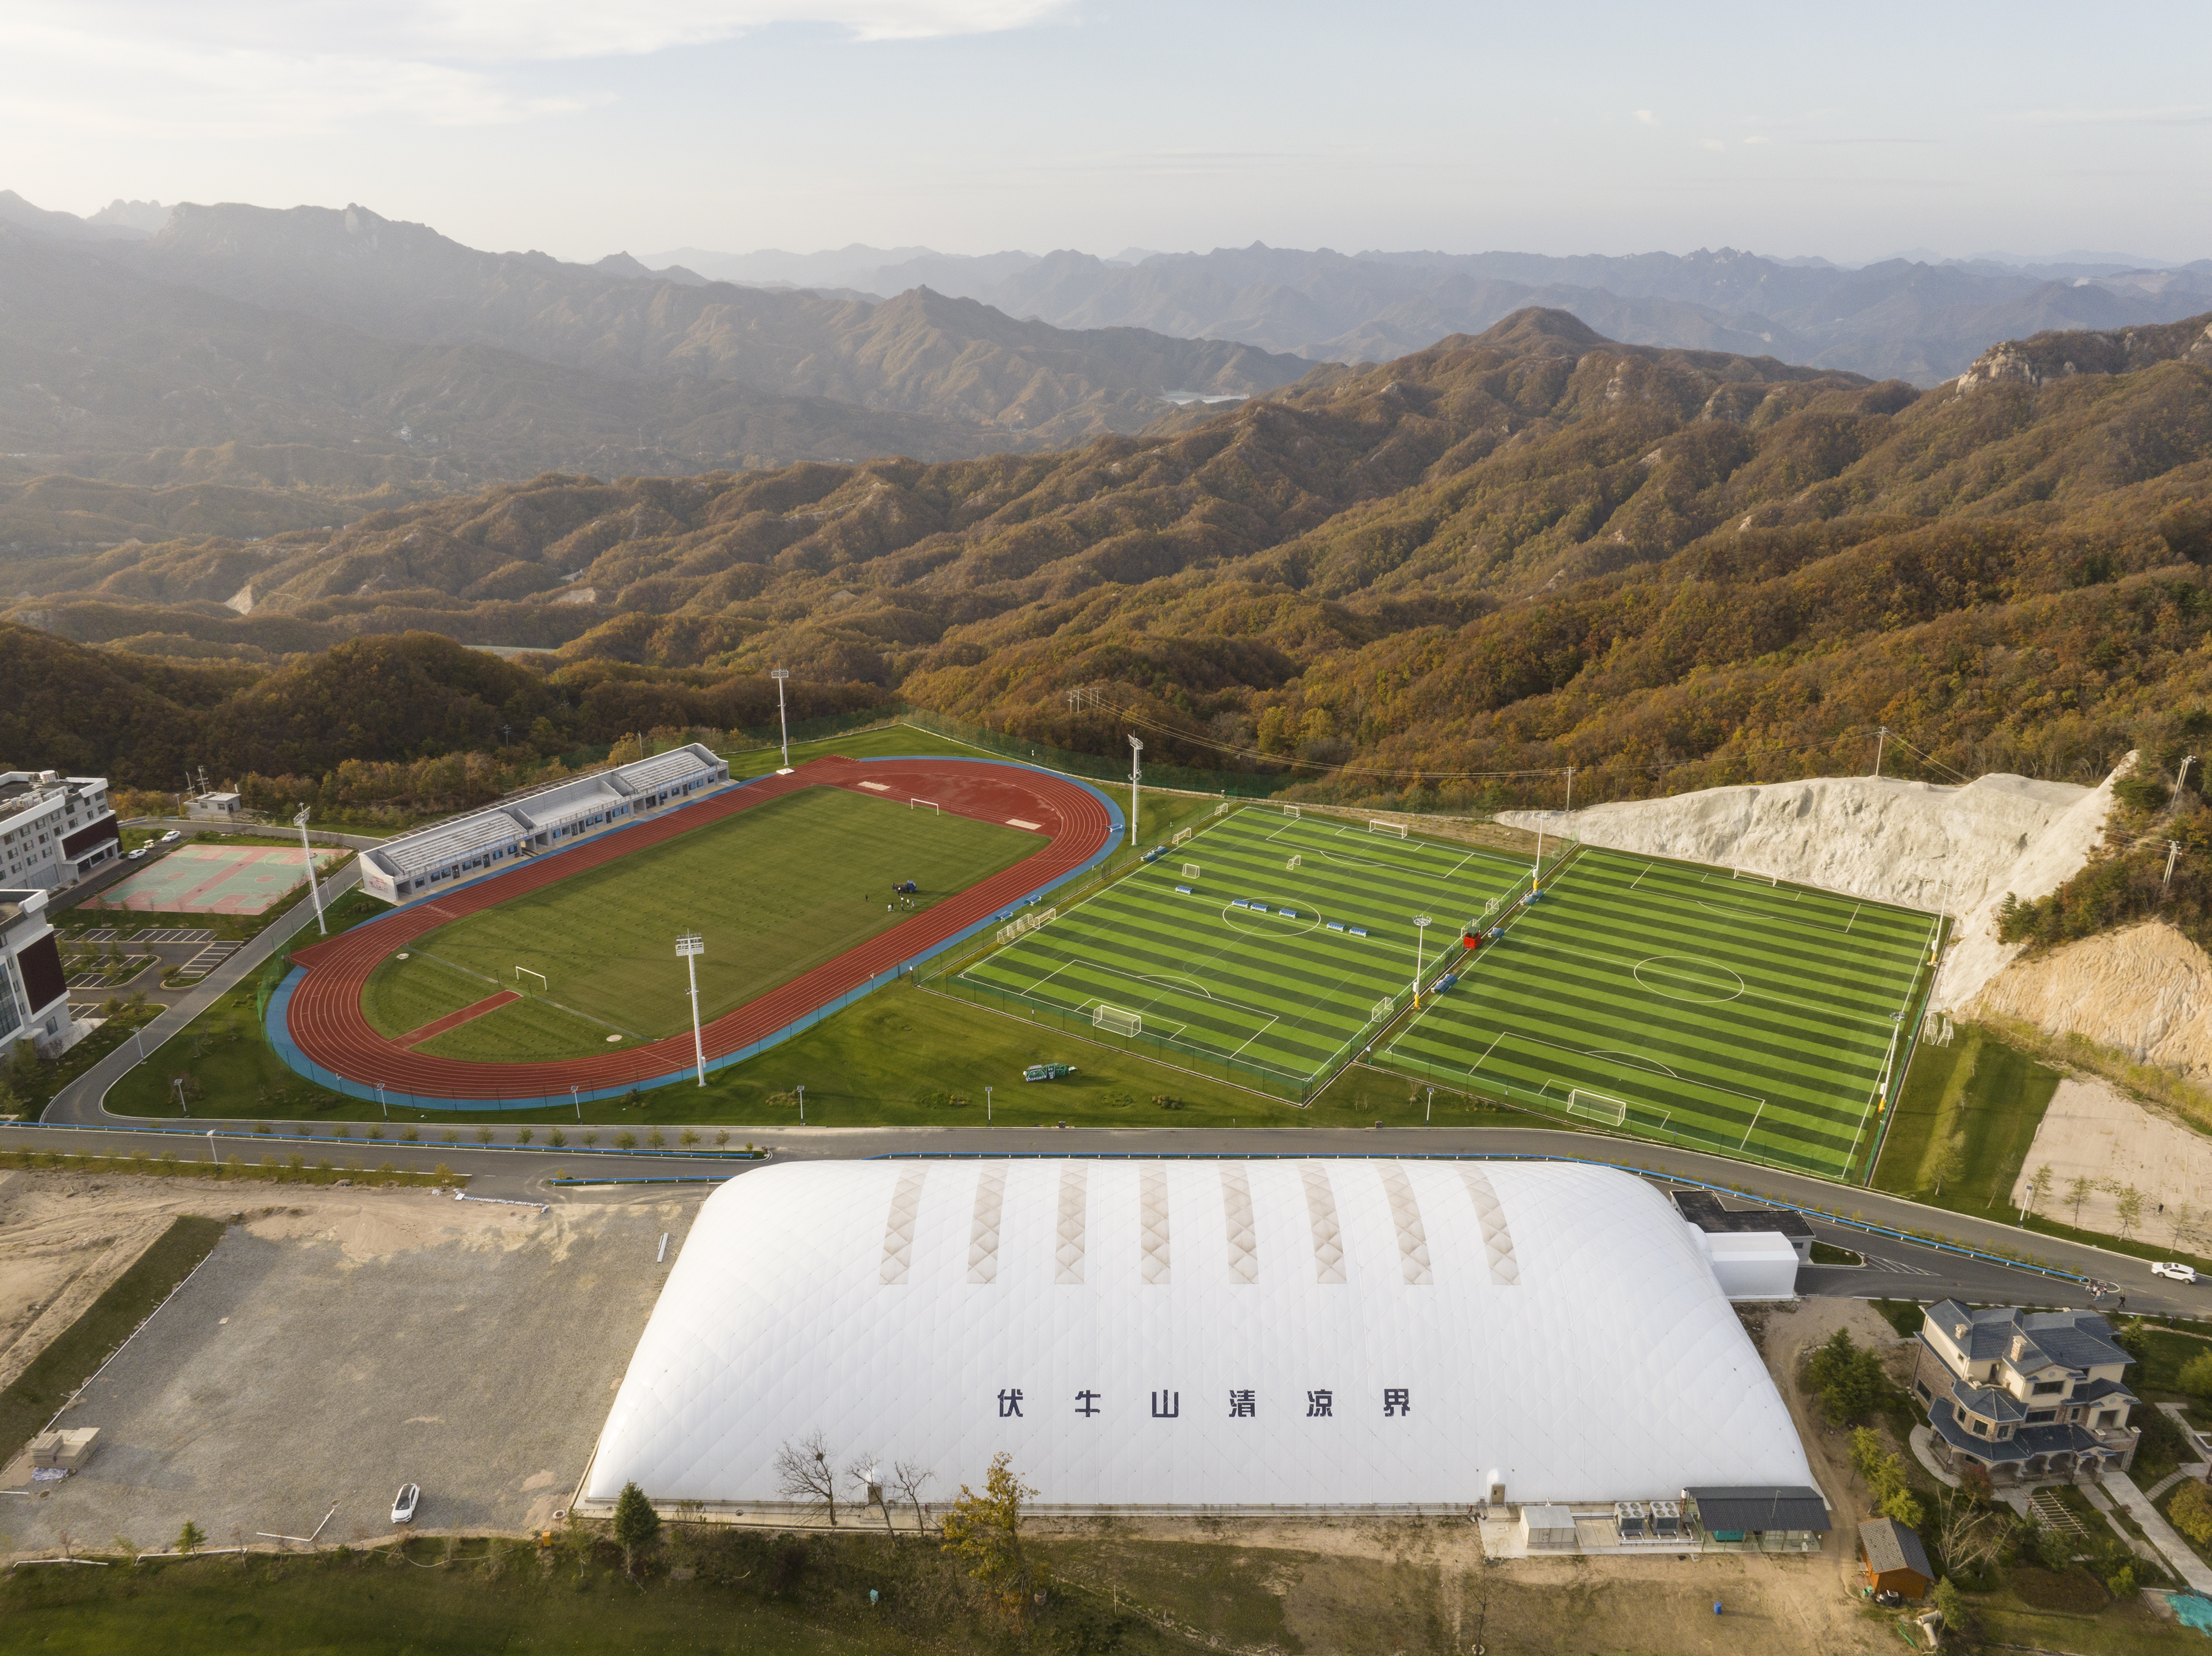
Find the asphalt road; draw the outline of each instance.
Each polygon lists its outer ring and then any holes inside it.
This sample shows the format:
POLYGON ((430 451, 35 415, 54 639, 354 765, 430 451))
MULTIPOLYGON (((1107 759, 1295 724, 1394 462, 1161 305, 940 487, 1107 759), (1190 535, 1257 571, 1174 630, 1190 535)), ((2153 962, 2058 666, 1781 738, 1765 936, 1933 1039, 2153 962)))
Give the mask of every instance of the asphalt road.
MULTIPOLYGON (((2212 1286, 2190 1287, 2154 1277, 2146 1261, 1914 1204, 1879 1192, 1855 1190, 1719 1158, 1661 1150, 1642 1143, 1537 1128, 1410 1129, 1322 1133, 1312 1130, 811 1129, 785 1129, 758 1139, 774 1160, 857 1158, 893 1154, 1178 1156, 1334 1156, 1515 1155, 1595 1159, 1788 1203, 1840 1208, 1869 1223, 1932 1231, 1972 1247, 2014 1247, 2058 1268, 2114 1284, 2131 1311, 2201 1315, 2212 1309, 2212 1286)), ((0 1145, 73 1150, 168 1149, 186 1156, 299 1153, 341 1162, 348 1157, 429 1171, 441 1162, 470 1177, 471 1195, 544 1201, 576 1200, 577 1192, 550 1184, 556 1173, 596 1180, 721 1180, 763 1164, 709 1155, 502 1148, 314 1137, 311 1142, 253 1134, 246 1125, 228 1119, 204 1126, 116 1131, 41 1125, 0 1129, 0 1145)), ((1915 1241, 1875 1236, 1822 1217, 1814 1219, 1817 1237, 1867 1257, 1864 1267, 1803 1267, 1798 1281, 1802 1293, 1832 1296, 1929 1300, 1949 1294, 1977 1302, 2116 1307, 2112 1299, 2094 1302, 2081 1286, 1996 1262, 1961 1257, 1915 1241)))

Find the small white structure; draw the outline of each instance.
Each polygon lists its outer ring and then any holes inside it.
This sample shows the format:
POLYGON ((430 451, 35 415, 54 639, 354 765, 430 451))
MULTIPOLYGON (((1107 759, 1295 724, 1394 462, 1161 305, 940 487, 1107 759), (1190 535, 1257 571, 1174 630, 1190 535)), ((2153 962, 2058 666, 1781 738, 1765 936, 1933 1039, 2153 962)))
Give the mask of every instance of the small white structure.
POLYGON ((1522 1507, 1519 1522, 1522 1545, 1531 1552, 1553 1551, 1571 1552, 1578 1550, 1577 1535, 1573 1512, 1564 1505, 1534 1505, 1522 1507))
POLYGON ((1705 1252, 1723 1292, 1730 1301, 1788 1300, 1796 1297, 1796 1276, 1801 1260, 1790 1238, 1778 1232, 1710 1232, 1692 1225, 1686 1227, 1705 1252))
POLYGON ((241 795, 234 792, 206 792, 188 796, 185 801, 185 814, 189 820, 228 822, 238 821, 243 813, 241 795))
POLYGON ((661 755, 562 782, 475 812, 396 837, 359 856, 363 889, 389 903, 400 904, 513 865, 519 858, 564 847, 674 804, 684 804, 728 783, 728 764, 702 744, 688 743, 661 755))
POLYGON ((1298 1160, 880 1160, 777 1163, 732 1178, 705 1202, 629 1365, 584 1482, 583 1510, 601 1513, 632 1480, 652 1498, 732 1510, 787 1508, 777 1453, 819 1432, 835 1465, 913 1463, 934 1469, 937 1495, 976 1482, 1002 1449, 1047 1509, 1077 1511, 1468 1510, 1511 1488, 1563 1503, 1670 1499, 1686 1484, 1809 1485, 1812 1477, 1794 1425, 1702 1250, 1663 1195, 1634 1175, 1572 1163, 1346 1158, 1298 1160))

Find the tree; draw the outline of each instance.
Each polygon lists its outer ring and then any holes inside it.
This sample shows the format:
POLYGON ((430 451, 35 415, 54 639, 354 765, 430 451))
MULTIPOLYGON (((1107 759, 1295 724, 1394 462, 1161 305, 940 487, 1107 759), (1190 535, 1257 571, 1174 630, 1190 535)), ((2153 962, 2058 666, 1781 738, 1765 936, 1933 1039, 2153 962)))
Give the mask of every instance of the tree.
POLYGON ((196 1523, 187 1520, 181 1527, 173 1544, 175 1552, 188 1556, 196 1551, 205 1544, 205 1534, 196 1523))
POLYGON ((2177 1201, 2172 1204, 2166 1216, 2169 1230, 2169 1241, 2179 1248, 2193 1244, 2195 1234, 2194 1216, 2187 1202, 2177 1201))
POLYGON ((2203 1482, 2193 1479, 2185 1482, 2169 1503, 2167 1515, 2175 1528, 2200 1545, 2212 1545, 2212 1494, 2203 1482))
POLYGON ((1963 1132, 1948 1139, 1937 1157, 1932 1169, 1936 1195, 1940 1196, 1946 1182, 1955 1182, 1965 1174, 1966 1162, 1963 1132))
POLYGON ((1950 1570, 1979 1579, 1997 1562, 2005 1543, 2006 1526, 1995 1513, 1977 1501, 1962 1498, 1946 1489, 1937 1489, 1937 1547, 1950 1570))
POLYGON ((1877 1352, 1856 1347, 1846 1331, 1838 1330, 1808 1360, 1806 1371, 1807 1384, 1820 1398, 1830 1425, 1864 1417, 1881 1404, 1889 1392, 1889 1382, 1877 1352))
POLYGON ((872 1451, 864 1451, 848 1461, 845 1472, 848 1481, 861 1490, 864 1502, 878 1505, 887 1530, 896 1544, 897 1538, 888 1508, 880 1460, 872 1451))
POLYGON ((789 1499, 803 1501, 819 1501, 826 1506, 831 1527, 837 1527, 836 1477, 824 1437, 817 1428, 795 1443, 787 1441, 779 1448, 775 1460, 780 1492, 789 1499))
POLYGON ((2144 1198, 2141 1192, 2130 1184, 2119 1189, 2115 1195, 2120 1235, 2124 1240, 2141 1221, 2144 1198))
POLYGON ((927 1514, 923 1495, 934 1476, 933 1470, 915 1462, 902 1459, 894 1465, 892 1479, 902 1496, 914 1508, 918 1533, 927 1533, 927 1514))
POLYGON ((1936 1608, 1942 1616, 1943 1632, 1962 1641, 1967 1627, 1967 1615, 1963 1595, 1947 1575, 1939 1580, 1932 1590, 1930 1596, 1936 1608))
POLYGON ((1030 1580, 1020 1537, 1021 1502, 1037 1491, 1022 1483, 1011 1469, 1011 1454, 1001 1450, 989 1465, 984 1492, 979 1495, 964 1485, 944 1521, 945 1546, 959 1557, 993 1609, 1011 1625, 1021 1626, 1030 1605, 1030 1580))
POLYGON ((2201 1398, 2212 1398, 2212 1352, 2205 1352, 2191 1357, 2180 1366, 2176 1377, 2177 1388, 2201 1398))
POLYGON ((625 1483, 618 1497, 613 1519, 613 1537, 624 1553, 626 1575, 635 1576, 638 1556, 658 1541, 662 1520, 638 1484, 635 1481, 625 1483))
POLYGON ((2078 1226, 2081 1208, 2096 1187, 2095 1181, 2086 1175, 2078 1175, 2067 1185, 2066 1198, 2071 1206, 2075 1223, 2078 1226))

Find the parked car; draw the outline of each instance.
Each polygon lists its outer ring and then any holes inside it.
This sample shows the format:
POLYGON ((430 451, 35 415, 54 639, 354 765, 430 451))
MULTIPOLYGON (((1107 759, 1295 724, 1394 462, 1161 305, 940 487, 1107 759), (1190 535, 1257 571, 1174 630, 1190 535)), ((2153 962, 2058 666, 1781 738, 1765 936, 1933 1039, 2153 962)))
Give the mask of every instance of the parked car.
POLYGON ((160 843, 167 844, 176 841, 181 838, 181 830, 171 829, 161 836, 160 843))
POLYGON ((2154 1263, 2151 1267, 2154 1274, 2181 1283, 2193 1284, 2197 1279, 2197 1272, 2187 1264, 2169 1261, 2154 1263))
POLYGON ((127 853, 127 860, 137 860, 144 858, 148 853, 149 847, 143 846, 131 851, 127 853))
POLYGON ((1073 1066, 1056 1062, 1035 1065, 1025 1069, 1022 1077, 1026 1082, 1048 1082, 1066 1077, 1074 1072, 1073 1066))
POLYGON ((415 1517, 421 1496, 419 1484, 409 1483, 399 1487, 392 1510, 392 1522, 396 1525, 411 1522, 415 1517))

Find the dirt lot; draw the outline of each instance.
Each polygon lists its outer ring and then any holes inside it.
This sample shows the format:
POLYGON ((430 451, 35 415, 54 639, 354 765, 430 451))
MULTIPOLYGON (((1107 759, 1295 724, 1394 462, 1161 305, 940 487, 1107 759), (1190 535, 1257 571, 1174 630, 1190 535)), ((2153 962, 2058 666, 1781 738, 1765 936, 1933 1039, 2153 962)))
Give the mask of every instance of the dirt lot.
POLYGON ((2011 1192, 2014 1205, 2026 1203, 2027 1182, 2046 1164, 2052 1169, 2052 1186, 2035 1203, 2041 1215, 2105 1234, 2118 1234, 2118 1196, 2112 1190, 2098 1189, 2081 1205, 2078 1222, 2066 1188, 2077 1177, 2139 1191, 2144 1199, 2136 1234, 2154 1242, 2174 1240, 2174 1222, 2192 1218, 2201 1236, 2198 1245, 2181 1244, 2186 1250, 2200 1251, 2202 1235, 2212 1232, 2212 1138, 2171 1116, 2146 1107, 2100 1079, 2069 1077, 2058 1083, 2011 1192))
MULTIPOLYGON (((573 1490, 668 1266, 654 1260, 664 1232, 672 1265, 699 1198, 664 1193, 556 1205, 546 1214, 414 1191, 300 1192, 298 1202, 250 1214, 62 1420, 103 1429, 102 1444, 84 1471, 42 1494, 0 1505, 0 1554, 46 1550, 70 1536, 100 1544, 120 1534, 150 1547, 195 1521, 217 1545, 265 1533, 306 1536, 337 1501, 324 1541, 387 1534, 391 1492, 403 1479, 420 1481, 426 1494, 418 1527, 518 1530, 545 1524, 573 1490)), ((36 1188, 56 1175, 24 1174, 33 1189, 9 1188, 4 1240, 16 1231, 52 1283, 68 1275, 73 1227, 80 1260, 99 1260, 98 1239, 125 1223, 162 1223, 174 1210, 205 1210, 210 1192, 133 1179, 78 1179, 74 1192, 36 1188)))

